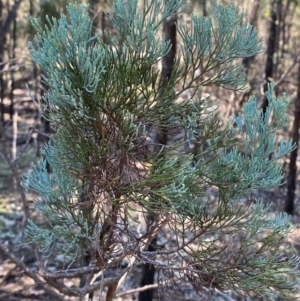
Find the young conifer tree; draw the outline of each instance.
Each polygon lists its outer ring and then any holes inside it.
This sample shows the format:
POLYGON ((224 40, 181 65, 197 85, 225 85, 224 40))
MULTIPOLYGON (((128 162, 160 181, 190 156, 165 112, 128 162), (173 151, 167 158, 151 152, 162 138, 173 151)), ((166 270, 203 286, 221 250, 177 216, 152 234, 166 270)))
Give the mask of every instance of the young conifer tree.
POLYGON ((168 0, 165 5, 161 0, 145 1, 141 9, 136 0, 117 0, 110 14, 116 35, 106 35, 107 45, 99 37, 91 36, 92 24, 86 8, 81 5, 69 5, 67 17, 62 14, 59 20, 50 18, 45 29, 34 23, 38 33, 30 46, 32 59, 44 70, 44 80, 50 88, 45 96, 50 120, 55 133, 43 151, 45 159, 41 159, 23 184, 40 194, 34 208, 47 222, 41 225, 31 220, 27 230, 28 241, 38 245, 40 252, 47 256, 63 254, 66 268, 51 274, 45 267, 40 271, 48 283, 58 289, 62 294, 78 296, 80 300, 93 291, 107 286, 106 300, 111 300, 123 279, 134 265, 141 262, 153 264, 157 270, 160 287, 173 290, 185 283, 192 286, 197 293, 204 296, 214 289, 234 291, 242 295, 258 294, 272 301, 275 295, 284 295, 299 285, 298 257, 286 258, 280 245, 284 237, 292 230, 286 215, 271 216, 261 200, 252 201, 251 192, 255 189, 274 187, 283 180, 280 159, 294 148, 289 141, 277 141, 275 132, 287 122, 286 110, 291 100, 284 95, 280 100, 273 95, 271 86, 267 94, 269 105, 264 115, 257 106, 255 98, 251 98, 244 106, 242 114, 224 124, 215 103, 201 95, 202 87, 213 85, 243 91, 245 84, 245 75, 240 61, 261 51, 261 43, 254 28, 250 24, 242 25, 242 16, 233 4, 225 6, 213 1, 209 17, 191 16, 191 27, 179 23, 177 28, 182 41, 174 63, 172 74, 167 83, 160 82, 161 71, 157 66, 171 46, 160 34, 163 21, 170 15, 181 13, 185 0, 168 0), (185 132, 184 139, 161 147, 153 146, 152 133, 163 130, 170 135, 180 130, 185 132), (59 279, 80 276, 87 275, 83 287, 69 288, 59 279), (161 238, 161 247, 154 252, 147 252, 147 245, 155 233, 161 238), (126 262, 128 266, 113 278, 106 278, 105 271, 126 262), (83 253, 88 251, 91 257, 90 266, 81 266, 83 253), (195 151, 188 153, 179 153, 178 149, 188 143, 195 151), (211 186, 218 190, 217 197, 210 196, 211 186), (53 173, 47 173, 46 160, 51 165, 53 173), (152 221, 146 219, 147 212, 152 212, 154 217, 152 221), (97 280, 92 278, 98 272, 97 280))

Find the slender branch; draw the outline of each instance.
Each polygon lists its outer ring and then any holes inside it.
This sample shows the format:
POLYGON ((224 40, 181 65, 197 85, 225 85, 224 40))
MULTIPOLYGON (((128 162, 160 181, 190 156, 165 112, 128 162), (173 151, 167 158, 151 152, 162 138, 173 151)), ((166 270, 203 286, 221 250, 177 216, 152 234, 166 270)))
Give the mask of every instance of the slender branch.
POLYGON ((286 77, 292 70, 299 61, 300 50, 298 50, 298 51, 291 63, 289 67, 274 84, 275 84, 275 87, 279 85, 283 82, 286 77))
POLYGON ((98 272, 100 271, 100 267, 94 266, 90 266, 92 267, 85 267, 77 269, 73 269, 64 271, 50 272, 49 272, 42 268, 42 276, 48 278, 46 279, 54 278, 52 279, 71 278, 77 277, 91 273, 98 272))
MULTIPOLYGON (((289 67, 281 76, 278 80, 274 82, 274 87, 278 86, 283 83, 285 79, 296 65, 299 61, 300 50, 299 49, 297 53, 294 57, 289 67)), ((264 100, 265 96, 266 95, 264 95, 259 99, 259 103, 260 103, 264 100)), ((261 93, 263 94, 265 94, 262 91, 261 93)))

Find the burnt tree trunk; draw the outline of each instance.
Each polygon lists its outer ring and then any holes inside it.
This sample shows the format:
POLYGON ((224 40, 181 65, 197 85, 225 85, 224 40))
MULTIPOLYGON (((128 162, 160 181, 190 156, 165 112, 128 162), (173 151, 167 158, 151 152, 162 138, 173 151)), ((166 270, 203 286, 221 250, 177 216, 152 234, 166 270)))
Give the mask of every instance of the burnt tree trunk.
POLYGON ((207 16, 207 0, 202 0, 202 6, 203 16, 207 16))
MULTIPOLYGON (((276 40, 277 24, 276 25, 277 19, 277 10, 276 8, 277 0, 273 0, 271 8, 271 18, 270 23, 269 36, 267 48, 267 58, 265 70, 265 78, 264 91, 265 93, 268 89, 268 85, 272 80, 273 82, 273 73, 274 69, 273 60, 274 54, 276 50, 275 48, 276 44, 276 40)), ((262 107, 264 113, 265 113, 268 105, 268 100, 266 96, 265 96, 263 100, 262 107)))
POLYGON ((297 84, 298 86, 297 95, 294 101, 294 119, 292 133, 292 140, 296 147, 291 153, 290 156, 289 168, 287 180, 287 193, 285 201, 285 206, 284 208, 285 212, 291 215, 294 213, 294 202, 296 185, 297 167, 297 161, 299 138, 300 115, 300 63, 298 63, 298 77, 297 84))
MULTIPOLYGON (((249 15, 249 22, 253 27, 257 28, 258 26, 258 16, 259 4, 259 0, 252 0, 252 8, 249 15)), ((246 72, 249 70, 249 67, 251 63, 253 60, 254 56, 252 57, 248 57, 243 59, 243 64, 246 69, 247 69, 246 72)))
MULTIPOLYGON (((161 81, 162 87, 161 94, 167 85, 172 73, 176 51, 176 27, 177 15, 170 17, 166 19, 163 25, 163 30, 165 35, 165 39, 170 41, 171 45, 172 45, 170 50, 165 56, 162 61, 162 74, 161 81)), ((146 263, 143 267, 142 278, 140 286, 154 284, 155 271, 155 267, 150 263, 146 263)), ((167 143, 168 137, 168 133, 167 129, 161 128, 157 136, 155 143, 160 144, 163 148, 167 143)), ((148 289, 148 290, 140 292, 138 299, 140 301, 152 301, 153 297, 153 289, 148 289)), ((157 234, 151 240, 151 242, 149 243, 147 251, 152 252, 156 251, 157 247, 157 234)), ((149 212, 147 218, 147 222, 150 226, 155 219, 155 214, 149 212)))
MULTIPOLYGON (((254 83, 256 79, 249 75, 249 71, 254 60, 255 56, 251 56, 253 57, 248 57, 243 59, 243 65, 246 70, 246 73, 247 77, 251 77, 250 81, 249 79, 250 88, 248 92, 244 93, 243 97, 239 103, 239 104, 241 108, 245 101, 247 101, 249 97, 252 93, 254 83)), ((260 1, 258 0, 252 0, 252 8, 249 15, 249 22, 253 27, 258 28, 258 17, 259 5, 260 1)))

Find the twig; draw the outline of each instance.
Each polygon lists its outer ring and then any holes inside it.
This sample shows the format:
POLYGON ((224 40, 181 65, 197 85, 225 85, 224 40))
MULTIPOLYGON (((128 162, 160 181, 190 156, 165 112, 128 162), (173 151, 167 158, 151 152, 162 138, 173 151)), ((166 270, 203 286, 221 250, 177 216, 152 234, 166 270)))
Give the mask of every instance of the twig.
POLYGON ((98 272, 100 269, 100 267, 93 266, 91 267, 86 267, 75 269, 67 270, 65 271, 49 272, 42 268, 42 273, 43 277, 56 279, 67 278, 72 278, 84 275, 91 273, 98 272))
POLYGON ((157 288, 158 286, 157 282, 156 284, 146 285, 145 286, 133 289, 120 293, 115 296, 116 298, 123 297, 123 296, 139 292, 145 291, 150 289, 157 288))
MULTIPOLYGON (((287 76, 292 70, 299 61, 300 49, 299 49, 288 69, 284 72, 278 80, 274 82, 274 87, 278 86, 283 83, 284 80, 287 76)), ((262 91, 263 96, 259 99, 259 103, 261 103, 264 99, 266 97, 264 93, 262 91)))
POLYGON ((275 87, 279 85, 283 82, 286 77, 292 70, 299 61, 300 49, 299 49, 292 62, 288 69, 284 72, 278 80, 274 83, 275 87))
MULTIPOLYGON (((24 65, 17 64, 19 65, 14 65, 9 67, 6 69, 2 69, 0 70, 0 74, 2 74, 13 71, 17 70, 22 66, 24 65)), ((16 58, 15 59, 11 59, 7 61, 3 62, 0 62, 0 67, 5 65, 9 63, 15 62, 19 59, 16 58)))

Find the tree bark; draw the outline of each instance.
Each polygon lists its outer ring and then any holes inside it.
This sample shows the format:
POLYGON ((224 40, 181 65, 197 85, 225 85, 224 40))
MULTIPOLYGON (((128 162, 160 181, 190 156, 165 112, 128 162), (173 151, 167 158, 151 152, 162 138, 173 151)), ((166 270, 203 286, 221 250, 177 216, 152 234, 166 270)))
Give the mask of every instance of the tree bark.
MULTIPOLYGON (((277 19, 277 15, 276 6, 277 0, 273 0, 271 7, 271 18, 270 23, 269 36, 267 50, 267 58, 265 70, 265 78, 264 91, 265 93, 268 89, 268 85, 272 80, 273 82, 273 70, 274 72, 273 60, 274 54, 276 50, 275 48, 276 44, 276 40, 277 24, 276 25, 277 19)), ((268 100, 265 95, 263 100, 262 107, 264 113, 265 113, 268 105, 268 100)))
MULTIPOLYGON (((249 22, 253 27, 257 28, 258 26, 258 17, 259 5, 260 1, 258 0, 252 0, 252 5, 251 3, 252 8, 249 15, 249 22)), ((250 89, 248 92, 244 93, 244 94, 239 104, 241 108, 245 101, 247 101, 249 97, 252 93, 253 88, 252 88, 254 83, 253 83, 255 79, 252 79, 252 77, 249 81, 250 89)), ((253 57, 248 57, 243 59, 243 65, 246 70, 246 74, 248 78, 249 76, 249 71, 254 60, 255 56, 251 56, 253 57)))
POLYGON ((207 1, 206 0, 202 0, 202 4, 203 16, 207 16, 207 1))
MULTIPOLYGON (((259 0, 252 0, 252 8, 249 15, 249 22, 253 27, 257 28, 258 26, 258 16, 259 4, 259 0)), ((253 60, 254 57, 248 57, 243 59, 243 64, 244 66, 247 70, 248 71, 250 65, 253 60)))
POLYGON ((294 206, 295 208, 294 202, 296 186, 297 174, 297 160, 299 140, 300 112, 300 63, 298 63, 298 78, 297 82, 298 86, 297 95, 294 101, 294 119, 292 133, 292 140, 296 147, 291 153, 290 156, 289 168, 287 180, 287 193, 285 201, 285 206, 284 208, 285 212, 291 215, 294 213, 294 206))

